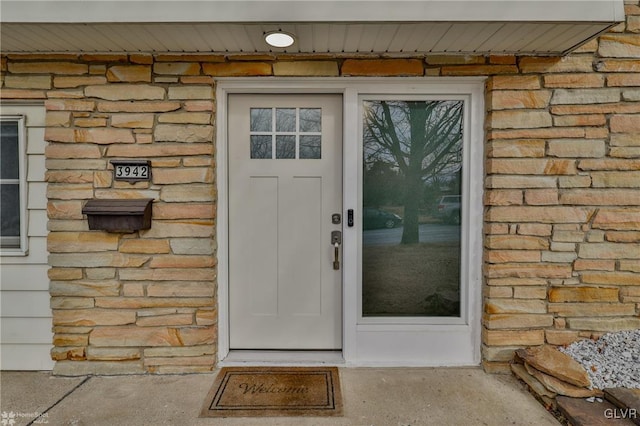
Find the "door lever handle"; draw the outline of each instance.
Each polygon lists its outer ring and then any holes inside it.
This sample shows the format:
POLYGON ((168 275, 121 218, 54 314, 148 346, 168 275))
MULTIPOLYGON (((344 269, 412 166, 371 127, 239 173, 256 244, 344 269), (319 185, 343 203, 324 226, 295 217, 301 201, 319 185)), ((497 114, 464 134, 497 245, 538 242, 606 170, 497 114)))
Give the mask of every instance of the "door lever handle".
POLYGON ((342 235, 341 231, 336 230, 331 232, 331 242, 334 247, 334 253, 333 270, 340 270, 340 262, 339 247, 342 242, 342 235))

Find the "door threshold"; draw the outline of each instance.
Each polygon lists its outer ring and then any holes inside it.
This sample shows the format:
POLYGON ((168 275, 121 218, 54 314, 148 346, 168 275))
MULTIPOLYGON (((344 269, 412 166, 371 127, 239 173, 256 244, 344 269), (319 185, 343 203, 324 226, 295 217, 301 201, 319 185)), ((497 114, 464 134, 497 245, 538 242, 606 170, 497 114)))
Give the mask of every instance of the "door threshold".
POLYGON ((219 361, 218 365, 222 367, 243 366, 345 366, 345 361, 342 355, 342 351, 289 351, 267 350, 230 350, 228 354, 224 359, 219 361))

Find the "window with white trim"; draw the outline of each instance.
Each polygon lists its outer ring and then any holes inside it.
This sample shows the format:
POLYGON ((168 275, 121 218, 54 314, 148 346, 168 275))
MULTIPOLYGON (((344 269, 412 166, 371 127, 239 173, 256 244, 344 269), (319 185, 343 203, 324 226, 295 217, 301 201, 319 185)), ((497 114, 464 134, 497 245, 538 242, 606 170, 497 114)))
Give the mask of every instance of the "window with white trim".
POLYGON ((25 250, 26 228, 25 206, 26 202, 24 193, 25 185, 24 154, 24 127, 25 123, 24 116, 0 116, 0 249, 4 252, 21 251, 25 250))

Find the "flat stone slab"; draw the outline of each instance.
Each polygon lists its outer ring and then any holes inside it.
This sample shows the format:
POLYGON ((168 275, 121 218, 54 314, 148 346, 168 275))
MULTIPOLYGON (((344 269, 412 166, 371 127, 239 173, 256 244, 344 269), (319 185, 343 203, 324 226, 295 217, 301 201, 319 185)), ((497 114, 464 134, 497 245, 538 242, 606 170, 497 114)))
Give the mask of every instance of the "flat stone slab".
POLYGON ((569 356, 557 350, 556 348, 549 345, 538 346, 525 349, 518 350, 517 355, 531 366, 540 371, 576 386, 587 388, 590 384, 590 380, 585 370, 579 363, 569 356))
MULTIPOLYGON (((627 417, 631 419, 635 424, 640 425, 640 389, 614 388, 604 390, 605 398, 617 407, 624 409, 626 408, 630 410, 627 417)), ((622 410, 619 411, 622 415, 622 410)))
POLYGON ((603 394, 601 390, 595 389, 591 390, 583 387, 578 387, 558 379, 556 377, 549 375, 534 368, 525 363, 525 367, 528 373, 534 377, 549 390, 559 395, 574 397, 581 397, 602 396, 603 394))
POLYGON ((572 426, 634 426, 634 424, 620 409, 609 402, 605 400, 602 402, 589 402, 585 399, 579 398, 574 398, 562 396, 556 398, 558 408, 572 426))
POLYGON ((528 385, 533 393, 539 396, 542 396, 550 398, 555 398, 557 394, 554 392, 548 389, 536 378, 527 371, 524 365, 520 364, 512 364, 511 369, 514 374, 528 385))

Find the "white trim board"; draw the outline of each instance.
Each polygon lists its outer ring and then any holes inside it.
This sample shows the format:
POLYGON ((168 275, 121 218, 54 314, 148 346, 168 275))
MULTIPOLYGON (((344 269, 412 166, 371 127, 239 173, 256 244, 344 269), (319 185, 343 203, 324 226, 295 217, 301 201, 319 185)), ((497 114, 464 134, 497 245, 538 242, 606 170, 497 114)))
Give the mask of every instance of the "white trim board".
POLYGON ((465 147, 464 184, 467 207, 462 221, 468 225, 463 228, 463 256, 465 260, 469 303, 461 320, 456 324, 440 324, 426 321, 379 321, 371 322, 363 321, 358 315, 360 265, 358 260, 360 239, 358 220, 353 228, 345 227, 343 231, 343 340, 342 356, 346 366, 431 366, 476 365, 480 364, 481 336, 482 219, 483 167, 484 78, 452 78, 222 78, 216 81, 217 124, 217 162, 218 201, 217 205, 218 273, 218 358, 223 365, 229 354, 228 289, 228 242, 227 95, 231 93, 339 93, 343 95, 343 159, 343 210, 356 209, 356 219, 361 203, 361 170, 357 166, 361 161, 361 143, 358 129, 361 125, 359 107, 361 96, 390 95, 465 96, 468 104, 465 124, 469 130, 465 147))
POLYGON ((13 23, 94 23, 105 22, 120 23, 153 22, 167 23, 174 22, 392 22, 442 21, 497 22, 618 22, 624 20, 624 0, 396 0, 392 1, 366 0, 211 0, 142 0, 126 1, 126 7, 121 7, 125 0, 84 0, 82 7, 78 7, 79 0, 19 0, 2 0, 2 22, 13 23))

